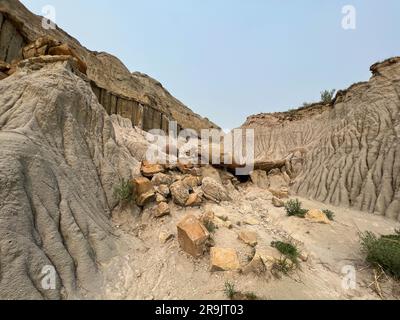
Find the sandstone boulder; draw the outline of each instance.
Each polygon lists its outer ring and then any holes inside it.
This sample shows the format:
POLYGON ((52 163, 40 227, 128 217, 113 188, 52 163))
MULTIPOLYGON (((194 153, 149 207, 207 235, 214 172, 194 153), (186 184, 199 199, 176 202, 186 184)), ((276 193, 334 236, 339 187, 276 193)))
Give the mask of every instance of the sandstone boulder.
POLYGON ((288 188, 284 187, 283 187, 279 189, 269 189, 269 192, 271 192, 273 196, 274 196, 279 199, 284 199, 289 197, 289 193, 288 188))
POLYGON ((168 187, 169 186, 173 183, 173 177, 171 176, 160 172, 160 173, 155 174, 152 179, 152 182, 154 186, 159 186, 164 185, 168 187))
POLYGON ((155 216, 156 218, 160 218, 170 214, 170 210, 169 205, 165 202, 160 202, 156 208, 155 212, 155 216))
POLYGON ((181 248, 187 253, 194 257, 198 257, 202 256, 206 248, 206 244, 209 237, 209 234, 207 230, 194 215, 189 214, 182 219, 177 226, 178 234, 178 240, 181 248))
POLYGON ((224 248, 212 247, 210 251, 210 272, 219 271, 235 271, 239 269, 240 265, 237 254, 235 250, 230 248, 224 248))
POLYGON ((182 182, 189 188, 194 189, 198 187, 201 183, 200 179, 198 177, 191 175, 183 178, 182 182))
POLYGON ((188 199, 185 205, 185 206, 189 207, 193 207, 200 206, 202 203, 202 193, 198 193, 196 192, 191 194, 190 194, 188 199))
POLYGON ((158 193, 163 196, 163 197, 168 198, 168 197, 170 194, 170 190, 168 186, 166 185, 161 185, 157 187, 155 187, 155 188, 157 192, 158 193))
POLYGON ((260 275, 266 272, 267 270, 261 257, 259 254, 255 254, 253 258, 246 266, 242 268, 242 273, 244 274, 248 274, 253 273, 257 275, 260 275))
POLYGON ((151 163, 147 161, 143 161, 142 164, 141 171, 142 175, 146 177, 151 178, 156 174, 164 172, 164 168, 162 165, 156 164, 151 164, 151 163))
POLYGON ((222 185, 212 178, 207 178, 203 179, 202 189, 204 193, 205 198, 214 202, 219 203, 222 201, 226 201, 230 200, 230 198, 226 190, 222 185))
POLYGON ((274 206, 279 208, 280 207, 284 207, 285 205, 284 201, 283 201, 280 199, 274 196, 272 199, 272 203, 274 206))
POLYGON ((146 205, 148 203, 154 200, 155 200, 155 190, 149 179, 148 179, 144 177, 140 177, 133 180, 133 188, 136 201, 137 205, 142 207, 146 205))
POLYGON ((177 204, 181 206, 185 206, 189 199, 190 193, 190 189, 181 181, 175 181, 170 187, 170 189, 173 201, 177 204))
POLYGON ((305 216, 306 219, 312 222, 324 224, 329 224, 331 223, 325 213, 318 209, 312 209, 307 212, 305 216))
POLYGON ((206 165, 206 166, 201 167, 201 176, 204 178, 211 178, 213 179, 217 182, 221 184, 222 184, 221 178, 219 173, 217 169, 210 165, 206 165))
POLYGON ((241 240, 245 243, 253 247, 254 247, 257 245, 258 241, 258 236, 256 232, 249 231, 245 230, 243 230, 239 232, 238 237, 241 240))
POLYGON ((256 170, 250 173, 250 178, 254 185, 262 189, 265 189, 269 188, 270 184, 266 171, 262 170, 256 170))
POLYGON ((270 247, 265 247, 267 248, 263 248, 257 249, 255 256, 259 256, 262 260, 265 266, 268 271, 271 271, 274 265, 277 261, 281 259, 282 255, 276 248, 270 247))

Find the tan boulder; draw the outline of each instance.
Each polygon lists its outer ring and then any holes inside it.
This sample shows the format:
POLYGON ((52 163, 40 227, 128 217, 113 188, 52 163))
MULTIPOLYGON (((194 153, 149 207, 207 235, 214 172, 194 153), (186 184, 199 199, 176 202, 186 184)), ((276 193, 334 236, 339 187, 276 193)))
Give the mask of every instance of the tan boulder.
POLYGON ((143 161, 142 163, 141 170, 142 175, 150 178, 159 173, 160 173, 164 172, 164 168, 162 165, 156 164, 151 164, 151 163, 147 161, 143 161))
POLYGON ((223 248, 213 247, 210 251, 210 272, 219 271, 234 271, 240 269, 240 265, 239 260, 237 254, 235 250, 230 248, 223 248))
POLYGON ((284 201, 283 201, 280 199, 274 196, 272 199, 272 204, 276 207, 284 207, 285 205, 284 201))
POLYGON ((201 183, 200 179, 198 177, 190 175, 191 176, 186 176, 182 181, 186 186, 192 189, 194 189, 198 187, 201 183))
POLYGON ((185 206, 189 199, 190 193, 190 189, 181 181, 175 181, 170 187, 170 189, 173 201, 177 204, 181 206, 185 206))
POLYGON ((148 203, 154 200, 155 200, 155 190, 149 179, 144 177, 140 177, 133 180, 133 191, 135 196, 136 202, 138 206, 144 206, 148 203))
POLYGON ((159 186, 164 185, 168 187, 169 186, 173 183, 173 177, 171 176, 160 172, 160 173, 155 174, 152 179, 152 182, 154 186, 159 186))
POLYGON ((241 240, 245 243, 253 247, 257 246, 258 240, 257 241, 258 236, 256 232, 255 232, 244 230, 243 230, 239 232, 238 237, 241 240))
POLYGON ((182 219, 177 226, 178 234, 178 240, 180 245, 183 250, 194 257, 200 257, 204 253, 207 241, 209 237, 209 233, 207 230, 194 215, 189 214, 182 219))
POLYGON ((276 262, 277 261, 281 259, 282 255, 276 248, 270 247, 265 247, 267 248, 257 249, 257 250, 255 255, 260 257, 262 260, 265 266, 268 271, 271 271, 273 267, 276 262))
POLYGON ((167 202, 166 198, 162 195, 160 193, 156 193, 156 197, 155 201, 158 203, 167 202))
POLYGON ((262 170, 256 170, 250 173, 250 178, 254 185, 262 189, 267 189, 270 185, 270 184, 266 171, 262 170))
POLYGON ((190 163, 183 163, 178 161, 176 165, 176 166, 179 170, 181 172, 184 174, 187 174, 191 172, 191 170, 195 167, 190 163))
POLYGON ((170 195, 170 190, 168 186, 166 185, 160 185, 156 187, 155 186, 156 191, 161 195, 166 198, 170 195))
POLYGON ((312 209, 307 212, 305 216, 306 219, 312 222, 324 224, 329 224, 331 223, 325 213, 318 209, 312 209))
POLYGON ((74 57, 77 61, 78 67, 80 72, 86 74, 87 70, 87 66, 86 64, 76 53, 68 44, 65 43, 58 46, 56 46, 49 48, 48 53, 50 55, 65 55, 74 57))
POLYGON ((201 176, 204 178, 211 178, 218 182, 218 183, 222 183, 222 181, 219 173, 217 169, 216 169, 210 165, 206 165, 206 166, 201 167, 201 176))
POLYGON ((162 217, 170 214, 170 210, 169 205, 165 202, 160 202, 156 208, 155 212, 155 216, 156 218, 160 218, 162 217))
POLYGON ((231 200, 226 190, 222 185, 212 178, 206 178, 203 179, 202 189, 204 193, 204 197, 209 200, 219 203, 222 201, 226 201, 231 200))
POLYGON ((260 223, 261 222, 256 219, 252 217, 246 217, 243 221, 244 224, 251 225, 259 225, 260 223))
POLYGON ((202 195, 198 193, 194 193, 190 194, 188 199, 185 205, 188 207, 192 207, 199 206, 202 204, 202 195))
POLYGON ((284 188, 276 189, 269 189, 273 196, 277 197, 279 199, 285 199, 289 197, 289 192, 287 188, 283 187, 284 188))

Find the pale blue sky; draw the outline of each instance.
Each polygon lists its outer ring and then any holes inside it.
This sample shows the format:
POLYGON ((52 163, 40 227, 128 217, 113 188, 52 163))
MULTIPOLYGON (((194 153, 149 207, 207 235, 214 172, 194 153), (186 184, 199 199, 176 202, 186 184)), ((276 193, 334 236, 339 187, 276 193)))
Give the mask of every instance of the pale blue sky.
POLYGON ((91 50, 106 51, 119 57, 131 71, 141 71, 159 80, 172 94, 198 113, 209 118, 224 128, 238 127, 251 114, 286 110, 319 99, 319 93, 324 89, 343 89, 355 82, 366 80, 370 77, 369 66, 375 62, 393 56, 400 55, 400 0, 286 0, 195 0, 113 0, 23 0, 24 5, 39 15, 44 5, 53 5, 57 10, 56 23, 91 50), (341 28, 342 6, 352 4, 357 10, 357 30, 345 30, 341 28))

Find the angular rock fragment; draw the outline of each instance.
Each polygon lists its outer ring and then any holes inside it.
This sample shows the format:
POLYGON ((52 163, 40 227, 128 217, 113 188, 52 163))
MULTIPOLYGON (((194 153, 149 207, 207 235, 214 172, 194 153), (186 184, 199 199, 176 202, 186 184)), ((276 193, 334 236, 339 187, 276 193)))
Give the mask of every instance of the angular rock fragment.
POLYGON ((172 176, 165 174, 160 172, 160 173, 155 174, 152 179, 152 182, 154 186, 166 185, 167 187, 171 185, 173 183, 173 179, 172 176))
POLYGON ((238 237, 241 240, 245 243, 253 247, 254 247, 257 245, 258 241, 258 236, 256 232, 255 232, 243 230, 239 232, 238 237))
POLYGON ((194 257, 198 257, 202 256, 205 250, 206 244, 209 237, 209 233, 207 230, 194 215, 189 214, 182 219, 177 226, 178 234, 178 240, 181 248, 187 253, 194 257))
POLYGON ((324 224, 330 224, 331 222, 328 218, 325 213, 318 209, 312 209, 307 212, 305 216, 306 219, 312 222, 324 224))
POLYGON ((189 199, 190 193, 190 189, 181 181, 177 181, 171 185, 170 188, 171 193, 173 201, 177 204, 181 206, 186 206, 186 204, 189 199))
POLYGON ((210 272, 219 271, 235 271, 240 269, 240 265, 237 254, 235 250, 230 248, 224 248, 212 247, 210 251, 210 272))
POLYGON ((133 188, 137 205, 142 207, 146 205, 148 203, 154 200, 155 200, 155 190, 149 179, 148 179, 144 177, 140 177, 133 180, 133 188))
POLYGON ((156 174, 164 172, 164 168, 162 165, 156 164, 152 164, 147 161, 143 161, 142 163, 141 170, 142 175, 146 177, 151 178, 156 174))
POLYGON ((222 201, 226 201, 231 200, 225 188, 219 183, 212 178, 206 178, 203 179, 202 189, 204 193, 205 198, 214 202, 219 203, 222 201))
POLYGON ((197 193, 194 193, 190 194, 188 199, 185 205, 188 207, 192 207, 199 206, 202 204, 202 194, 197 193))
POLYGON ((272 203, 274 206, 279 208, 280 207, 284 207, 285 205, 284 201, 283 201, 280 199, 274 196, 272 199, 272 203))
POLYGON ((160 218, 162 217, 170 214, 170 210, 169 205, 165 202, 160 202, 156 208, 155 212, 155 216, 156 218, 160 218))

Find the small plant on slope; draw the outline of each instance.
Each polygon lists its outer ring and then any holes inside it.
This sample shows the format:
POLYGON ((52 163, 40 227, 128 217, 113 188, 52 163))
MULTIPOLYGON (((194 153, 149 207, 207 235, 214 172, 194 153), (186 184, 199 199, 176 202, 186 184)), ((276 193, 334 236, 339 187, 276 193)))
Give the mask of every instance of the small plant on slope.
POLYGON ((230 299, 233 299, 236 293, 237 293, 235 289, 235 285, 232 283, 228 281, 226 282, 225 283, 225 287, 224 291, 226 296, 230 299))
POLYGON ((331 103, 333 99, 334 95, 336 91, 334 88, 333 90, 329 91, 330 90, 325 90, 321 92, 321 102, 325 103, 326 104, 331 103))
POLYGON ((366 260, 370 263, 375 266, 381 267, 384 271, 393 276, 397 279, 400 279, 400 230, 397 230, 394 235, 389 235, 378 237, 372 232, 365 232, 360 235, 361 241, 361 245, 363 250, 367 255, 366 260))
POLYGON ((271 246, 275 248, 286 257, 290 259, 293 263, 297 264, 298 263, 299 251, 297 247, 292 244, 280 241, 276 241, 271 243, 271 246))
POLYGON ((335 214, 331 210, 325 209, 327 210, 323 210, 323 214, 324 212, 325 214, 330 221, 334 221, 335 214))
POLYGON ((285 209, 288 216, 295 216, 299 217, 304 218, 307 211, 306 209, 302 209, 301 205, 302 205, 300 201, 297 199, 295 200, 289 200, 285 205, 285 209))
POLYGON ((133 186, 132 182, 124 179, 122 179, 118 185, 114 187, 114 196, 120 203, 124 203, 129 202, 133 199, 133 186))

